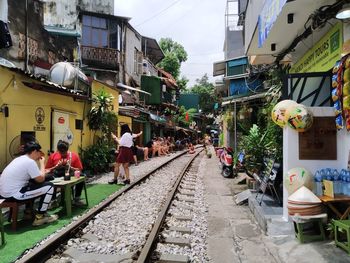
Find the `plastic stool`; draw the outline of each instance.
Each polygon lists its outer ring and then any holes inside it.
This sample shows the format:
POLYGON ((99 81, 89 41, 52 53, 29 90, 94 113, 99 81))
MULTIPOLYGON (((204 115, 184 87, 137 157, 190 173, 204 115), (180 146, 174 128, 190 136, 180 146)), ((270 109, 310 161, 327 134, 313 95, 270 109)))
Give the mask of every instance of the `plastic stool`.
POLYGON ((318 214, 320 215, 308 216, 296 216, 292 217, 295 231, 295 235, 301 244, 302 243, 316 241, 321 241, 326 239, 325 234, 325 232, 323 226, 323 220, 327 219, 327 214, 318 214), (318 233, 309 233, 311 232, 304 228, 308 224, 312 224, 314 229, 318 229, 318 233))
POLYGON ((0 208, 4 208, 8 207, 10 209, 9 216, 9 222, 11 222, 11 227, 13 231, 16 231, 17 227, 18 211, 20 206, 28 204, 32 210, 33 206, 34 199, 23 200, 19 201, 9 201, 5 199, 3 202, 0 202, 0 208))
POLYGON ((342 248, 349 254, 350 254, 350 220, 334 220, 333 223, 334 221, 335 243, 336 245, 342 248), (346 240, 344 241, 342 241, 338 238, 340 237, 339 232, 340 234, 339 228, 340 228, 345 231, 346 231, 346 240))

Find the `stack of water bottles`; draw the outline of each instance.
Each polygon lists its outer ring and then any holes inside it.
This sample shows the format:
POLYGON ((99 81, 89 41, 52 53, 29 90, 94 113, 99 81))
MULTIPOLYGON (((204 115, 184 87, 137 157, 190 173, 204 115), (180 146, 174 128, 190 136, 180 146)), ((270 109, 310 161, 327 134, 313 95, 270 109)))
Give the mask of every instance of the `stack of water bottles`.
POLYGON ((315 195, 319 196, 323 195, 322 182, 324 180, 333 181, 333 191, 335 195, 339 195, 341 194, 346 195, 350 195, 350 171, 343 169, 339 173, 337 169, 331 168, 322 168, 324 169, 317 170, 315 174, 314 181, 315 179, 315 195))
POLYGON ((340 173, 336 170, 338 169, 330 168, 322 168, 324 169, 317 170, 315 174, 314 181, 315 179, 315 188, 314 193, 318 196, 324 195, 323 194, 323 190, 322 181, 325 180, 333 181, 333 191, 335 195, 339 195, 341 194, 346 195, 350 195, 350 171, 345 169, 341 169, 340 173))

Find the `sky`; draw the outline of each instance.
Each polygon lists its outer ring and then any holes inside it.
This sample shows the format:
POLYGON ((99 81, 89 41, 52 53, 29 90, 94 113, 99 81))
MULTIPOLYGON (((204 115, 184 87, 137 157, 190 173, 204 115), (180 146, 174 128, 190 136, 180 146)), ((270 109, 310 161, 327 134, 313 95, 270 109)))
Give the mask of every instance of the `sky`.
POLYGON ((213 62, 224 60, 224 54, 223 49, 225 34, 225 14, 226 0, 126 0, 114 0, 114 14, 118 16, 124 16, 133 18, 129 22, 140 34, 158 40, 168 37, 182 45, 186 51, 188 55, 187 61, 182 63, 181 68, 181 76, 184 76, 190 80, 187 86, 192 87, 196 82, 195 80, 201 78, 206 72, 209 77, 209 82, 214 82, 219 77, 213 78, 213 62))

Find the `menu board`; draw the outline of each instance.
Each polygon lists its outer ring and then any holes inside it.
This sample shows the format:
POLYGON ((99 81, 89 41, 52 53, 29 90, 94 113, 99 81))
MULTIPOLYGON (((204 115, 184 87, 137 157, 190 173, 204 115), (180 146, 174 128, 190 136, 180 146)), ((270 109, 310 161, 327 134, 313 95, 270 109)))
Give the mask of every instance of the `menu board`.
POLYGON ((305 132, 299 132, 299 160, 337 160, 337 139, 336 134, 337 134, 334 117, 313 117, 313 124, 311 128, 305 132))

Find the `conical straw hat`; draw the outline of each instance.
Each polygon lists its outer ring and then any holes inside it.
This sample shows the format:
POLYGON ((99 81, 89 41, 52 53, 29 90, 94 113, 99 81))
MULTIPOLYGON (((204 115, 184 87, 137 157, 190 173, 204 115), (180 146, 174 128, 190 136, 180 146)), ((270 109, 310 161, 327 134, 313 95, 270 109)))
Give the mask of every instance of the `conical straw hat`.
POLYGON ((321 200, 310 190, 307 187, 303 186, 302 186, 290 196, 289 195, 288 201, 295 204, 300 203, 300 204, 315 203, 321 203, 321 200))
POLYGON ((299 203, 295 204, 288 202, 287 207, 288 208, 295 209, 299 209, 312 208, 320 206, 322 204, 316 203, 301 204, 299 203))

